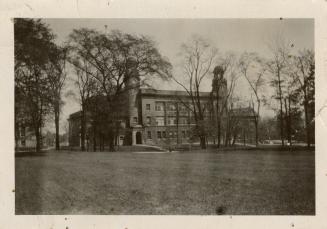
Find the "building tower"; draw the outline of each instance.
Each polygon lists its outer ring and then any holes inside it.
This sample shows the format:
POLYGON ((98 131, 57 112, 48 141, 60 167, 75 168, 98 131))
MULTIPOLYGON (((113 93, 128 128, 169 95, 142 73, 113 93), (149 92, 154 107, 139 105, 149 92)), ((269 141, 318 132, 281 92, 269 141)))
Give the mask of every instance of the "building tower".
POLYGON ((129 59, 127 64, 128 68, 128 72, 124 79, 125 81, 125 88, 127 92, 126 94, 127 96, 126 101, 127 99, 127 112, 126 110, 128 119, 127 122, 128 127, 132 127, 140 123, 138 112, 138 108, 137 97, 140 85, 140 78, 138 72, 136 68, 136 64, 133 59, 129 59))
POLYGON ((125 85, 127 92, 127 117, 127 125, 130 129, 132 133, 132 145, 139 144, 143 143, 142 142, 142 128, 141 124, 142 122, 139 108, 140 106, 138 98, 138 95, 140 87, 140 76, 139 76, 135 60, 131 59, 129 59, 127 64, 128 66, 128 73, 125 77, 125 85))
POLYGON ((220 97, 224 95, 225 95, 227 86, 227 82, 225 78, 224 77, 225 70, 220 66, 216 66, 214 69, 213 73, 214 75, 212 83, 212 93, 215 94, 216 97, 218 92, 220 97))
POLYGON ((221 140, 221 131, 223 118, 224 114, 223 115, 224 110, 225 110, 223 106, 224 106, 226 97, 227 89, 227 82, 224 78, 225 69, 224 68, 220 66, 216 66, 214 69, 213 73, 214 75, 212 83, 212 90, 211 94, 213 113, 213 117, 215 120, 217 127, 217 139, 218 147, 220 146, 221 140))

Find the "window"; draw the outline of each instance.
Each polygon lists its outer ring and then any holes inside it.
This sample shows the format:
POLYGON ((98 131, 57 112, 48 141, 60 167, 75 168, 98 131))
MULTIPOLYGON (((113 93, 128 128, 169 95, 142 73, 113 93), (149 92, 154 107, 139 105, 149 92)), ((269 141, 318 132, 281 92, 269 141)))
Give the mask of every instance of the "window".
POLYGON ((176 109, 176 107, 174 103, 169 103, 167 108, 169 112, 170 111, 175 111, 176 109))
POLYGON ((138 123, 138 118, 137 117, 133 117, 133 123, 138 123))
POLYGON ((174 137, 177 137, 178 134, 176 130, 174 133, 174 137))
POLYGON ((186 138, 186 132, 184 131, 182 131, 182 137, 185 138, 186 138))
POLYGON ((162 137, 165 138, 166 138, 166 131, 163 131, 162 133, 162 137))
POLYGON ((151 108, 150 104, 146 104, 146 110, 150 110, 151 108))
POLYGON ((24 137, 25 137, 25 128, 22 128, 21 131, 21 136, 24 137))
POLYGON ((164 103, 162 102, 156 102, 155 105, 155 110, 158 111, 163 111, 164 109, 164 103))
POLYGON ((146 123, 147 125, 151 125, 151 117, 146 117, 146 123))
POLYGON ((176 123, 176 117, 168 117, 168 125, 176 125, 177 121, 176 123))
POLYGON ((123 128, 127 127, 126 126, 126 125, 125 121, 121 121, 120 123, 120 127, 123 128))
POLYGON ((151 132, 152 131, 147 131, 147 137, 148 139, 152 139, 151 132))
POLYGON ((179 106, 179 110, 182 111, 187 111, 188 108, 183 104, 180 104, 179 106))
POLYGON ((187 125, 188 123, 188 118, 186 117, 181 117, 180 120, 179 120, 181 125, 187 125))
POLYGON ((205 112, 209 112, 211 109, 211 107, 209 103, 205 103, 204 105, 203 103, 204 111, 205 112))
POLYGON ((156 117, 156 125, 159 126, 164 126, 164 117, 156 117))
POLYGON ((157 131, 157 135, 158 139, 161 139, 162 136, 160 131, 157 131))

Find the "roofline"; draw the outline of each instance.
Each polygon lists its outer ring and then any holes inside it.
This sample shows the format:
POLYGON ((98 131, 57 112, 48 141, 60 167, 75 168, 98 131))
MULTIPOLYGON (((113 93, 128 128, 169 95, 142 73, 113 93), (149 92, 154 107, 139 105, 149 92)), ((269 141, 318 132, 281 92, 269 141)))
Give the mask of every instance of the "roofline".
POLYGON ((68 118, 68 120, 74 117, 75 116, 79 115, 81 112, 82 111, 77 111, 75 112, 70 114, 68 118))
MULTIPOLYGON (((173 97, 177 97, 175 96, 182 97, 190 97, 190 96, 186 91, 174 90, 161 90, 146 88, 140 88, 139 93, 140 95, 151 96, 158 96, 173 97)), ((204 98, 208 98, 211 96, 211 92, 200 92, 200 97, 204 98)))

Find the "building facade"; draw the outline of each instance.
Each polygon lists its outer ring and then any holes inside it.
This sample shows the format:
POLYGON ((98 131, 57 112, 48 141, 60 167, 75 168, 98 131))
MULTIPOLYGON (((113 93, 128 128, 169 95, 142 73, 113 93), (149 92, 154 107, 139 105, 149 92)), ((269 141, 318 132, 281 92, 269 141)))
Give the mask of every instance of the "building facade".
MULTIPOLYGON (((191 101, 187 93, 183 91, 155 90, 150 89, 140 89, 137 97, 138 103, 138 110, 141 111, 138 116, 132 116, 132 121, 130 126, 132 129, 132 144, 145 144, 154 145, 177 144, 187 143, 191 135, 191 129, 195 126, 195 121, 192 113, 189 108, 191 105, 191 101)), ((210 93, 202 92, 201 94, 202 104, 209 107, 204 107, 204 115, 209 118, 210 93)))
MULTIPOLYGON (((159 90, 144 88, 140 88, 138 82, 135 81, 132 88, 125 93, 122 97, 124 108, 120 110, 120 126, 115 143, 118 145, 133 145, 140 144, 165 146, 173 144, 183 144, 188 143, 193 140, 195 123, 191 107, 191 98, 186 91, 159 90)), ((226 81, 223 79, 219 79, 215 77, 212 84, 213 87, 211 92, 201 92, 199 94, 203 108, 204 119, 211 125, 213 120, 216 115, 214 107, 218 105, 221 109, 224 104, 218 104, 226 94, 226 81), (217 81, 223 80, 222 87, 217 90, 217 81)), ((80 111, 69 116, 69 144, 72 148, 81 146, 80 126, 80 111)), ((92 122, 88 121, 86 125, 86 142, 87 148, 91 148, 96 140, 98 144, 109 145, 105 138, 101 140, 100 134, 96 138, 92 129, 92 122)), ((250 122, 249 119, 243 119, 250 122)), ((245 115, 240 113, 238 115, 245 115)))
POLYGON ((36 146, 36 138, 34 132, 35 131, 23 122, 18 122, 20 123, 15 123, 15 149, 30 148, 32 148, 36 146))

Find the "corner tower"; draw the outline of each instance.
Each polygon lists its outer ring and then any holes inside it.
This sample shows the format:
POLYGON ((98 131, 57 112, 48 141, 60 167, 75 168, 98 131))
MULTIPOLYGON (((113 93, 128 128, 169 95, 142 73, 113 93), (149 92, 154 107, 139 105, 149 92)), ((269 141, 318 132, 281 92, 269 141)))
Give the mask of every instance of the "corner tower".
POLYGON ((224 77, 225 70, 224 68, 220 66, 216 66, 213 71, 214 76, 212 82, 212 92, 213 96, 217 98, 218 93, 219 95, 219 97, 221 97, 225 96, 227 88, 227 82, 225 78, 224 77))
POLYGON ((133 59, 129 59, 127 64, 128 68, 128 73, 125 77, 125 88, 127 91, 126 96, 127 94, 127 108, 128 126, 132 127, 141 123, 140 117, 139 114, 139 102, 137 98, 140 87, 140 76, 139 76, 137 68, 136 63, 133 59))

